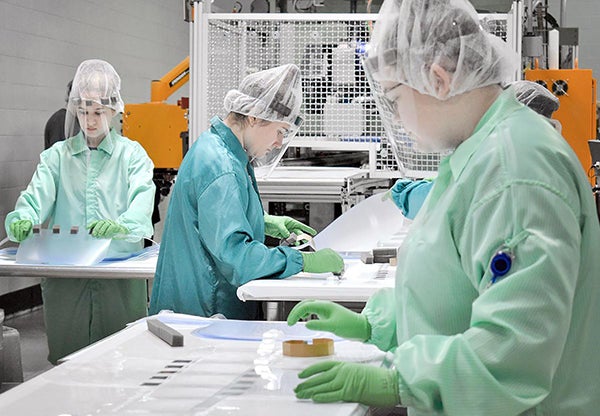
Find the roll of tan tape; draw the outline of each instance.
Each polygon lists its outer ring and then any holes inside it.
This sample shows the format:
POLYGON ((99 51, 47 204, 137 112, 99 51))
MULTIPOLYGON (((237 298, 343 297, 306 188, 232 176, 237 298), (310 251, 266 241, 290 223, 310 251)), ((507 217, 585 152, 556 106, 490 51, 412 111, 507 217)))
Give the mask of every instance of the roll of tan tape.
POLYGON ((316 357, 332 355, 334 352, 334 343, 332 339, 328 338, 314 338, 311 344, 303 340, 289 340, 283 342, 283 355, 297 357, 316 357))

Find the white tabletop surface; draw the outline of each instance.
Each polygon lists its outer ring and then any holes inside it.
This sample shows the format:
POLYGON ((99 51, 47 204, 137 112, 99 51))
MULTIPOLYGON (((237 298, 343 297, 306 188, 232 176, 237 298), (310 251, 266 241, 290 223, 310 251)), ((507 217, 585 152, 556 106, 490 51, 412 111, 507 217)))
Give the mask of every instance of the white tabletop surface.
POLYGON ((196 415, 298 415, 331 416, 364 415, 367 410, 364 406, 351 403, 316 404, 311 401, 296 399, 292 391, 299 381, 296 375, 300 370, 317 361, 329 359, 360 362, 380 365, 385 355, 372 346, 335 338, 335 352, 333 356, 318 358, 304 358, 286 357, 281 354, 281 340, 299 337, 295 331, 309 331, 302 327, 292 327, 288 335, 285 323, 273 322, 212 320, 179 314, 160 314, 160 319, 184 335, 184 347, 171 347, 148 331, 145 322, 141 321, 112 336, 74 354, 64 363, 0 395, 0 415, 196 415), (262 333, 261 340, 253 340, 245 334, 262 333), (224 336, 229 331, 236 339, 224 336))
POLYGON ((380 289, 385 288, 393 288, 395 280, 395 267, 388 264, 365 264, 357 259, 345 259, 345 271, 340 279, 329 273, 323 274, 312 274, 303 272, 286 279, 260 279, 252 281, 238 288, 237 293, 238 298, 242 300, 287 301, 298 301, 306 299, 312 299, 329 300, 343 302, 366 302, 370 296, 380 289))

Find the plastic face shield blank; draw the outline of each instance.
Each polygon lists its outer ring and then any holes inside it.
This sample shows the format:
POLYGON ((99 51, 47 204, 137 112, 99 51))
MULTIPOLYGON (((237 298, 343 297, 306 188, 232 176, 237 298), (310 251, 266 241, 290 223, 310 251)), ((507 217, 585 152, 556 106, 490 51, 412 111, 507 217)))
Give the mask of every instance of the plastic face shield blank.
POLYGON ((376 247, 384 246, 386 241, 399 240, 394 245, 398 247, 406 234, 410 223, 402 214, 401 210, 397 208, 391 199, 382 200, 382 194, 375 194, 356 205, 343 214, 312 239, 316 250, 328 247, 341 253, 349 253, 369 251, 376 247))
POLYGON ((57 233, 50 229, 40 229, 38 233, 34 233, 28 238, 21 242, 17 251, 16 259, 16 263, 23 264, 71 265, 84 266, 90 266, 100 262, 107 254, 111 241, 110 239, 98 239, 91 236, 85 231, 72 234, 63 230, 57 233))

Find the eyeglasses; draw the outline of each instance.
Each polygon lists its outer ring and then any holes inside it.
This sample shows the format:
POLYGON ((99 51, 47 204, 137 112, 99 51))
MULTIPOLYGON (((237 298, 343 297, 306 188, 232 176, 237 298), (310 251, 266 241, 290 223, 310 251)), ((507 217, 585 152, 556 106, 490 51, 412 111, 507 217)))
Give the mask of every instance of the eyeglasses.
POLYGON ((380 95, 381 100, 388 110, 394 114, 398 113, 397 112, 397 107, 396 102, 398 98, 397 96, 390 96, 391 93, 399 87, 405 84, 398 82, 398 83, 388 88, 382 88, 380 95))
POLYGON ((388 95, 393 91, 404 84, 400 82, 398 82, 398 83, 389 88, 383 89, 382 90, 383 95, 385 96, 389 99, 388 95))
POLYGON ((278 137, 285 138, 290 134, 290 130, 282 127, 283 128, 278 128, 277 131, 278 137))

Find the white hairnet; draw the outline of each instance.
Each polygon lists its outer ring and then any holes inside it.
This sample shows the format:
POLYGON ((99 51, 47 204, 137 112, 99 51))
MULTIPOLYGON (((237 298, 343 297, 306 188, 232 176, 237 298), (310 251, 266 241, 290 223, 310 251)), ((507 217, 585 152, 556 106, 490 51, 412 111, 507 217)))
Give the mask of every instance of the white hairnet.
POLYGON ((79 66, 72 82, 67 104, 67 113, 65 119, 65 137, 73 137, 79 130, 79 126, 88 139, 93 138, 100 141, 110 130, 110 124, 115 112, 123 112, 124 106, 120 93, 121 81, 119 76, 111 64, 102 60, 94 59, 83 61, 79 66))
POLYGON ((284 122, 289 124, 291 128, 298 128, 302 122, 300 114, 300 109, 302 102, 302 87, 300 70, 296 65, 288 64, 247 75, 242 81, 238 89, 231 90, 225 95, 224 105, 226 112, 233 112, 273 122, 284 122))
POLYGON ((542 115, 548 118, 551 118, 553 113, 560 107, 559 99, 545 87, 535 82, 524 80, 520 80, 509 85, 514 89, 516 98, 522 103, 542 115))
POLYGON ((494 84, 503 84, 510 81, 518 67, 518 56, 499 38, 486 32, 480 25, 477 14, 472 5, 466 0, 385 0, 380 10, 364 63, 365 69, 376 81, 385 80, 402 83, 422 93, 441 99, 445 99, 478 88, 494 84), (436 80, 431 71, 432 64, 438 64, 452 76, 448 96, 440 97, 436 91, 436 80))
POLYGON ((74 78, 69 96, 69 103, 78 104, 79 100, 88 100, 93 101, 110 108, 118 112, 123 112, 124 104, 120 95, 121 79, 111 64, 102 60, 93 59, 84 61, 79 65, 74 78))

